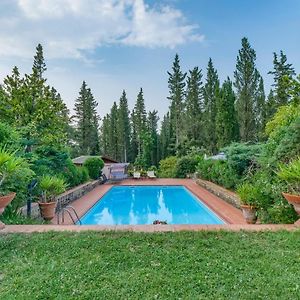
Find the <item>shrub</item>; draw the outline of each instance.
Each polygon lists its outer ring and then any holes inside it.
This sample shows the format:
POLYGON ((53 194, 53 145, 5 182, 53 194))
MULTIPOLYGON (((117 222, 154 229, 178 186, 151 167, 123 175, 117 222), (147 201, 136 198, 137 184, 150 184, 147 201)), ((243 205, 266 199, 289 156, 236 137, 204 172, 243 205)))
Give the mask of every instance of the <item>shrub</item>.
POLYGON ((225 187, 225 188, 232 189, 236 187, 240 181, 240 179, 234 170, 230 167, 226 161, 215 160, 211 160, 211 159, 206 160, 202 158, 199 162, 197 166, 197 172, 199 177, 203 179, 212 181, 213 182, 221 185, 225 187))
POLYGON ((104 163, 102 159, 98 157, 90 157, 92 158, 88 158, 85 162, 83 166, 87 168, 90 178, 94 179, 98 179, 101 175, 101 172, 104 166, 104 163))
POLYGON ((195 172, 198 161, 197 157, 195 156, 186 156, 179 158, 176 163, 176 177, 179 178, 186 178, 187 174, 191 174, 195 172))
POLYGON ((258 159, 263 149, 263 145, 261 144, 252 144, 238 143, 234 143, 229 146, 223 149, 226 154, 227 158, 227 162, 230 168, 232 168, 239 176, 243 176, 247 172, 250 167, 255 167, 257 164, 258 159))
POLYGON ((300 194, 300 157, 298 157, 298 158, 292 161, 287 165, 280 165, 280 171, 278 174, 279 178, 280 178, 284 180, 289 184, 291 191, 297 194, 300 194))
POLYGON ((173 156, 170 156, 160 161, 159 166, 159 176, 165 178, 175 178, 176 176, 176 171, 177 157, 173 156))
POLYGON ((240 185, 237 190, 237 193, 239 196, 242 204, 247 205, 253 206, 257 206, 259 195, 259 191, 257 187, 249 183, 244 183, 240 185))
POLYGON ((80 183, 84 183, 88 181, 89 179, 89 172, 87 168, 85 167, 78 167, 78 170, 80 178, 80 183))

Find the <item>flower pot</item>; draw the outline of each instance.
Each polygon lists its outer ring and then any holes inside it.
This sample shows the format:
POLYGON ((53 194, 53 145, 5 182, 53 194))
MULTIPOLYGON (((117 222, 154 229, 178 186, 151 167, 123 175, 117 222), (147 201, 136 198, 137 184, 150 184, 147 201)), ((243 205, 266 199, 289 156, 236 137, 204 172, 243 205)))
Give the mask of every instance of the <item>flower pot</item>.
POLYGON ((287 201, 291 204, 292 204, 294 208, 298 215, 300 215, 300 195, 291 194, 287 193, 282 193, 282 194, 287 201))
POLYGON ((16 194, 17 193, 11 193, 9 194, 4 196, 0 196, 0 215, 4 212, 4 208, 5 209, 7 205, 9 205, 11 201, 15 198, 16 194))
POLYGON ((243 215, 245 219, 248 224, 255 224, 257 219, 256 212, 256 208, 254 206, 246 205, 241 205, 241 210, 242 208, 243 215))
POLYGON ((50 202, 46 203, 41 202, 37 203, 39 204, 40 212, 43 219, 49 221, 53 219, 55 215, 56 202, 50 202))

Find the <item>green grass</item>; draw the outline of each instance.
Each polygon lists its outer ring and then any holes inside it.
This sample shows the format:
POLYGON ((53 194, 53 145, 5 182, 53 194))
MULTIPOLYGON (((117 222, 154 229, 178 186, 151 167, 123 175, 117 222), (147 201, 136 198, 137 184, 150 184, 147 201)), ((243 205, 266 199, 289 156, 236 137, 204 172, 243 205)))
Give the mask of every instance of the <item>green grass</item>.
POLYGON ((150 234, 118 232, 108 232, 56 233, 0 235, 0 299, 300 299, 300 231, 294 232, 259 233, 199 232, 159 233, 150 234))

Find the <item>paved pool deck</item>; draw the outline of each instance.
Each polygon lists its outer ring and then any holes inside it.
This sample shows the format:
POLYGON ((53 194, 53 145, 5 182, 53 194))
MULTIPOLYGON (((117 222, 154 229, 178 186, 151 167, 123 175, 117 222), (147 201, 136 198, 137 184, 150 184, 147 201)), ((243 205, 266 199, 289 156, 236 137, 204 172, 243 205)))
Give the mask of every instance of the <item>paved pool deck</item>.
POLYGON ((300 222, 287 225, 283 224, 277 225, 271 224, 261 225, 263 224, 250 225, 246 223, 240 210, 201 187, 193 179, 141 179, 137 180, 131 179, 121 181, 117 184, 106 184, 100 185, 82 197, 71 204, 75 209, 81 218, 91 207, 97 203, 102 196, 114 186, 119 185, 180 185, 186 187, 221 218, 227 223, 224 225, 113 225, 109 226, 99 225, 74 225, 70 217, 66 213, 64 223, 58 225, 56 216, 50 225, 7 225, 4 229, 0 230, 0 233, 26 233, 52 231, 71 231, 78 232, 90 230, 95 231, 117 231, 150 232, 164 232, 185 231, 216 230, 237 231, 241 230, 250 231, 261 231, 268 230, 272 231, 283 230, 298 230, 300 226, 300 222))

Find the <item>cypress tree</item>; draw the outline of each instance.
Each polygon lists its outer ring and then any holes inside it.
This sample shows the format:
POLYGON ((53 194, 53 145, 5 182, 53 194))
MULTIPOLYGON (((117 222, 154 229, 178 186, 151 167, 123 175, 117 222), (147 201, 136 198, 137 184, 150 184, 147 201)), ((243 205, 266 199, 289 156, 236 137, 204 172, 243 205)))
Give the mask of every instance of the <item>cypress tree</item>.
POLYGON ((100 150, 98 129, 99 131, 99 118, 96 111, 96 108, 98 104, 95 100, 90 89, 87 85, 85 81, 83 81, 78 97, 75 102, 75 113, 74 118, 76 122, 76 138, 79 148, 79 154, 88 155, 94 155, 99 154, 100 150))
POLYGON ((220 91, 220 95, 218 99, 217 107, 216 124, 217 139, 217 143, 218 149, 228 145, 232 142, 238 140, 238 128, 237 117, 235 107, 235 103, 236 99, 235 94, 233 90, 231 81, 229 78, 224 82, 220 91))
POLYGON ((260 76, 255 64, 256 59, 256 55, 255 51, 251 46, 247 38, 242 38, 242 47, 239 51, 239 54, 237 58, 236 69, 234 73, 235 80, 234 84, 236 88, 237 92, 237 109, 240 132, 240 137, 243 142, 254 140, 256 140, 257 135, 256 120, 255 113, 256 115, 257 99, 257 93, 260 76))
POLYGON ((171 127, 170 116, 169 112, 165 115, 164 116, 161 124, 160 137, 159 136, 160 143, 160 158, 163 159, 170 155, 173 155, 174 153, 172 151, 173 147, 171 147, 172 149, 170 149, 171 142, 171 127))
POLYGON ((157 165, 158 163, 159 155, 158 134, 157 129, 158 131, 158 123, 159 119, 157 110, 153 110, 148 112, 148 117, 147 121, 148 125, 148 131, 151 138, 150 152, 150 164, 153 165, 157 165))
POLYGON ((257 129, 259 133, 260 138, 263 134, 266 123, 266 100, 264 88, 263 78, 260 75, 260 78, 258 86, 257 100, 256 103, 257 103, 256 110, 256 119, 257 129))
POLYGON ((119 102, 118 127, 118 136, 120 151, 120 159, 122 162, 126 162, 131 159, 132 159, 130 151, 130 123, 129 114, 128 103, 125 90, 123 90, 122 95, 119 102))
POLYGON ((204 134, 202 128, 203 124, 202 119, 203 93, 202 80, 201 82, 202 76, 202 71, 196 67, 194 69, 189 71, 189 75, 187 78, 186 103, 186 111, 185 124, 187 137, 190 142, 190 146, 203 146, 204 142, 204 134))
POLYGON ((112 158, 118 160, 120 160, 120 151, 118 135, 118 109, 117 104, 118 103, 114 102, 110 112, 110 121, 109 140, 109 153, 112 158))
POLYGON ((137 154, 141 156, 142 148, 142 137, 146 130, 147 123, 147 118, 142 87, 139 92, 137 98, 133 112, 133 121, 134 125, 133 125, 136 137, 137 149, 137 154))
POLYGON ((275 89, 275 100, 277 108, 282 105, 286 105, 290 101, 291 95, 291 86, 290 82, 292 81, 294 74, 295 76, 295 71, 291 64, 287 63, 287 58, 283 51, 280 51, 279 56, 277 53, 273 53, 273 62, 274 70, 268 73, 274 75, 274 83, 273 85, 275 89))
POLYGON ((271 89, 268 96, 266 103, 266 121, 268 121, 273 117, 276 112, 276 101, 274 93, 275 92, 271 89))
POLYGON ((206 146, 208 150, 212 153, 216 153, 217 149, 217 141, 216 126, 217 104, 219 93, 220 85, 217 72, 213 65, 212 59, 210 57, 208 64, 207 71, 207 75, 206 82, 204 88, 204 108, 205 130, 205 134, 206 146))
POLYGON ((110 116, 109 114, 105 114, 107 115, 103 117, 101 128, 100 130, 101 134, 101 144, 100 142, 101 148, 101 152, 105 155, 111 156, 110 155, 110 148, 111 150, 110 143, 110 116))
POLYGON ((180 62, 178 54, 176 54, 175 57, 172 68, 172 72, 168 72, 169 77, 168 82, 169 91, 169 95, 168 99, 171 101, 170 108, 170 115, 171 129, 172 139, 174 139, 175 145, 174 144, 176 152, 183 137, 183 131, 184 125, 183 127, 184 117, 184 95, 185 81, 186 73, 182 73, 180 66, 180 62))

